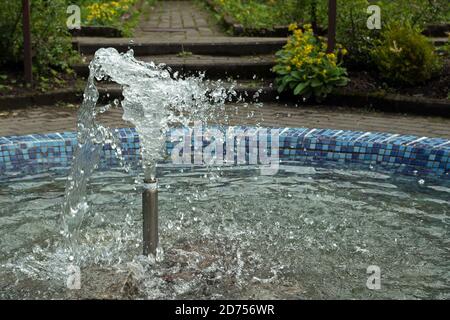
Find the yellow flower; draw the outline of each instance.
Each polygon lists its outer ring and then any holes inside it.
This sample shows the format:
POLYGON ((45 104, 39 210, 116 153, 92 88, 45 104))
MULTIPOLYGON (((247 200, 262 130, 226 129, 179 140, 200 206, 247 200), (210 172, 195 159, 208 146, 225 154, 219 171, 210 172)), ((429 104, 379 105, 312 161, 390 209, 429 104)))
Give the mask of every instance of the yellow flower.
POLYGON ((294 36, 297 41, 298 41, 302 38, 303 34, 302 30, 300 29, 296 29, 294 32, 294 36))
POLYGON ((288 29, 289 31, 293 31, 297 29, 298 27, 296 23, 291 23, 290 25, 289 23, 288 29))
POLYGON ((341 51, 342 55, 347 55, 348 53, 348 52, 344 47, 341 51))

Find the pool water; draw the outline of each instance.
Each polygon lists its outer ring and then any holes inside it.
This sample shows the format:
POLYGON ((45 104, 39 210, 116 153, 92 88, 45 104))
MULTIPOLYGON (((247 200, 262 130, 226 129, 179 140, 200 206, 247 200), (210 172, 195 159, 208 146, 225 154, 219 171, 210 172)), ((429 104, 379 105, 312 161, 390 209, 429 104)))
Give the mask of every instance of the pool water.
POLYGON ((96 172, 89 184, 87 199, 89 211, 82 225, 74 252, 69 250, 61 235, 61 212, 66 176, 54 174, 12 178, 0 184, 0 298, 102 298, 187 299, 194 298, 219 299, 223 298, 294 299, 429 298, 450 299, 450 183, 356 168, 327 168, 315 166, 283 165, 276 176, 260 176, 248 168, 201 170, 185 170, 162 167, 159 174, 160 250, 156 259, 142 256, 141 176, 117 170, 96 172), (82 287, 78 290, 67 289, 68 265, 80 266, 82 287), (378 266, 381 272, 380 289, 372 290, 366 286, 369 266, 378 266))

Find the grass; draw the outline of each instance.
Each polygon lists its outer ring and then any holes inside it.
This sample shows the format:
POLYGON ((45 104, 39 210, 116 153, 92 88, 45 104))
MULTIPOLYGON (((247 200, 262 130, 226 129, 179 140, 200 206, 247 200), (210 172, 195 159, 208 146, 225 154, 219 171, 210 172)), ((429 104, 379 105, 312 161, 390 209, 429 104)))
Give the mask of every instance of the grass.
POLYGON ((179 52, 176 56, 179 57, 189 57, 193 55, 193 53, 188 51, 183 51, 179 52))

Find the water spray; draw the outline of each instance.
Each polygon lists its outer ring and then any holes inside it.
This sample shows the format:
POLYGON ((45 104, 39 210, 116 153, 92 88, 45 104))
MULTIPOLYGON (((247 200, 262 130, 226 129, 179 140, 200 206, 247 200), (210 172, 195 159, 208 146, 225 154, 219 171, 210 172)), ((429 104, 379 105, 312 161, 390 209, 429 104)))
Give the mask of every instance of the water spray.
MULTIPOLYGON (((89 179, 100 160, 100 153, 104 143, 113 141, 114 132, 96 121, 96 109, 99 96, 95 81, 108 81, 121 85, 123 98, 120 103, 123 110, 123 120, 131 122, 138 132, 144 167, 144 190, 142 195, 143 231, 143 253, 156 255, 158 244, 158 189, 156 177, 156 165, 165 149, 166 133, 170 124, 179 124, 185 127, 192 121, 200 120, 207 121, 211 114, 217 114, 234 88, 226 89, 218 82, 214 85, 203 81, 203 77, 192 77, 179 78, 177 74, 171 74, 170 69, 163 65, 157 65, 136 60, 132 50, 121 54, 115 48, 100 48, 96 53, 89 66, 90 71, 82 105, 79 111, 77 124, 78 130, 77 136, 78 148, 76 149, 65 195, 63 214, 64 227, 71 238, 76 238, 80 224, 87 211, 85 197, 87 184, 89 179)), ((118 152, 121 146, 115 143, 111 147, 118 152)))

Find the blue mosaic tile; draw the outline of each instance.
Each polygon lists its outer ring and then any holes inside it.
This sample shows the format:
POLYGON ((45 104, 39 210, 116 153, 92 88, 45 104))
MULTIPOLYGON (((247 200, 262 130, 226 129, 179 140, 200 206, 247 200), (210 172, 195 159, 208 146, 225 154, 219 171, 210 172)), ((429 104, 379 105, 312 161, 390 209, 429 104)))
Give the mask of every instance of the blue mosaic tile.
MULTIPOLYGON (((430 138, 396 134, 363 132, 344 130, 297 128, 274 128, 268 129, 243 126, 230 127, 215 126, 207 128, 219 129, 224 135, 224 146, 223 155, 226 155, 227 138, 229 134, 257 132, 266 139, 264 143, 265 152, 271 153, 273 142, 269 133, 279 133, 279 157, 281 161, 316 162, 329 161, 339 163, 356 163, 376 165, 385 167, 401 169, 403 173, 419 172, 440 176, 449 177, 450 169, 450 141, 442 138, 430 138)), ((54 168, 70 166, 74 150, 77 144, 75 131, 58 133, 0 137, 0 176, 14 171, 23 172, 40 172, 54 168)), ((114 129, 122 150, 122 157, 128 161, 135 161, 140 159, 139 136, 134 128, 114 129)), ((191 135, 191 151, 200 152, 192 146, 195 139, 200 140, 200 148, 205 148, 210 145, 211 141, 202 136, 204 129, 194 132, 188 128, 175 128, 168 132, 165 146, 167 154, 171 153, 174 148, 180 141, 182 135, 191 135)), ((108 143, 101 148, 101 166, 115 165, 119 163, 118 156, 108 143)), ((249 151, 254 151, 257 143, 261 148, 262 140, 245 138, 244 150, 246 162, 250 159, 249 151)), ((234 154, 233 158, 237 159, 238 151, 236 145, 233 149, 234 154)), ((234 144, 237 138, 233 138, 234 144)))

